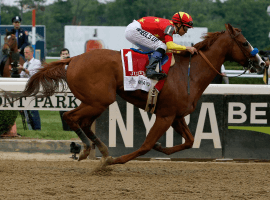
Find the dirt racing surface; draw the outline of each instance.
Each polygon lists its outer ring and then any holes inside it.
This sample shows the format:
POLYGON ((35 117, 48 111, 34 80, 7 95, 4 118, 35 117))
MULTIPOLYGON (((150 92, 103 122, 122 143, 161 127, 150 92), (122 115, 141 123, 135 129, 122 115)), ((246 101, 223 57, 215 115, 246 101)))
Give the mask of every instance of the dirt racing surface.
POLYGON ((0 199, 10 199, 14 200, 19 199, 61 199, 65 200, 74 199, 89 199, 93 200, 106 199, 166 199, 166 200, 177 199, 270 199, 270 163, 263 163, 207 162, 153 161, 132 161, 123 165, 108 166, 105 170, 94 171, 99 164, 99 160, 74 161, 67 155, 23 154, 25 153, 0 153, 0 178, 1 182, 0 191, 0 199))

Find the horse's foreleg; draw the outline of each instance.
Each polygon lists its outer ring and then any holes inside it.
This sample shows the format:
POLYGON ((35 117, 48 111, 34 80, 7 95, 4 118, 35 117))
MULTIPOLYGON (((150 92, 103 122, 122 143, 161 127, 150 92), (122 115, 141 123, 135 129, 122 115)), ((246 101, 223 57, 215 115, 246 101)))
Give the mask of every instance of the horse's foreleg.
POLYGON ((168 129, 171 125, 174 119, 174 116, 164 117, 158 117, 158 115, 154 124, 141 147, 137 150, 129 154, 113 159, 111 158, 106 161, 108 165, 109 164, 123 164, 137 157, 145 154, 152 149, 155 144, 158 140, 168 129))
POLYGON ((177 145, 173 147, 170 147, 166 148, 162 147, 160 143, 156 143, 153 148, 153 149, 163 153, 169 155, 182 150, 191 148, 194 142, 194 138, 189 129, 189 128, 186 123, 184 118, 176 118, 173 123, 172 126, 177 133, 181 134, 181 136, 185 139, 185 143, 183 144, 177 145))

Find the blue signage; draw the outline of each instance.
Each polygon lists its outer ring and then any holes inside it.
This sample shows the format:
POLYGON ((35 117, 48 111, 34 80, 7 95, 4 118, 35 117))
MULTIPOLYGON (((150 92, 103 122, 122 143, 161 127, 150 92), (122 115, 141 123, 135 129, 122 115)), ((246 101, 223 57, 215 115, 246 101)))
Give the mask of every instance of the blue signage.
MULTIPOLYGON (((46 33, 45 35, 46 29, 44 25, 36 25, 36 48, 35 57, 36 59, 45 60, 46 37, 46 33)), ((4 39, 6 31, 6 29, 9 31, 15 26, 11 25, 0 25, 0 42, 1 50, 4 43, 4 39)), ((28 35, 28 39, 29 45, 32 45, 32 26, 30 25, 21 25, 20 27, 25 31, 27 31, 28 35)))

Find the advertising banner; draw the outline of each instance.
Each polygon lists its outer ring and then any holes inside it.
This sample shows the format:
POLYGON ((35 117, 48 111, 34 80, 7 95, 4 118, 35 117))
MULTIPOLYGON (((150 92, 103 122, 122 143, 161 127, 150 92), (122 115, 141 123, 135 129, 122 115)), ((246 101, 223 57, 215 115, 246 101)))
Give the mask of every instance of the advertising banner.
MULTIPOLYGON (((194 137, 194 144, 192 148, 187 150, 181 151, 171 155, 167 155, 152 150, 142 157, 191 158, 211 158, 215 159, 220 158, 245 159, 270 159, 270 124, 269 126, 270 114, 269 105, 270 99, 269 95, 203 95, 199 101, 194 112, 185 118, 190 130, 194 137)), ((130 153, 140 148, 155 120, 155 116, 135 107, 119 98, 97 121, 97 134, 105 143, 109 148, 110 154, 115 157, 130 153)), ((184 141, 181 136, 170 128, 159 140, 163 147, 171 147, 175 145, 182 144, 184 141)), ((98 151, 98 156, 102 156, 98 151)))
POLYGON ((269 95, 226 95, 225 114, 225 122, 226 122, 224 130, 224 157, 228 158, 241 159, 270 159, 270 111, 269 107, 270 97, 269 95))
POLYGON ((13 99, 4 97, 5 96, 0 96, 0 110, 49 110, 53 111, 72 110, 80 105, 81 102, 71 93, 62 93, 58 94, 54 94, 53 96, 42 98, 37 98, 27 97, 21 98, 17 101, 13 102, 13 99))
MULTIPOLYGON (((65 33, 64 37, 65 43, 65 47, 69 49, 71 57, 79 55, 92 49, 102 48, 120 51, 121 49, 138 48, 137 46, 129 42, 125 37, 125 32, 126 26, 65 26, 65 33)), ((199 42, 202 40, 201 38, 204 34, 208 32, 208 28, 204 27, 195 27, 189 30, 184 36, 180 36, 176 34, 173 35, 174 41, 176 43, 182 45, 190 46, 199 42)))

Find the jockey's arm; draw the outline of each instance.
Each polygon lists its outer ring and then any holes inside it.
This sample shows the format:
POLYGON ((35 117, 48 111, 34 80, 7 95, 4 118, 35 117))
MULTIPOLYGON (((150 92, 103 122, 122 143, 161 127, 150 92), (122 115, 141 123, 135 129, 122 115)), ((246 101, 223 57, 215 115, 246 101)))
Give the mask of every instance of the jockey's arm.
POLYGON ((187 48, 185 46, 179 45, 173 42, 174 41, 170 41, 166 43, 167 49, 170 50, 181 50, 179 51, 183 50, 186 50, 187 48))
POLYGON ((165 42, 168 50, 172 50, 183 51, 187 49, 185 46, 179 45, 173 42, 173 31, 168 32, 168 31, 166 32, 165 30, 165 42))
POLYGON ((172 35, 166 35, 165 37, 165 41, 167 48, 167 50, 182 51, 186 50, 190 52, 192 54, 196 53, 194 52, 198 53, 197 52, 196 48, 192 47, 188 47, 180 45, 177 44, 173 42, 173 38, 172 35))

